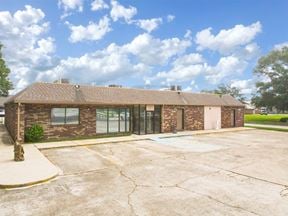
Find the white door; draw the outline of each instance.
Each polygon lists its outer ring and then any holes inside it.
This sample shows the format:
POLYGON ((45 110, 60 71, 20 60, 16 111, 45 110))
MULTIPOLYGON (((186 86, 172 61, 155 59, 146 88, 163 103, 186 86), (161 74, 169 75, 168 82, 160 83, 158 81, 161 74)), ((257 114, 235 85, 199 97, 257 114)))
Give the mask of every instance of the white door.
POLYGON ((204 128, 205 130, 220 129, 221 127, 221 107, 210 106, 212 107, 205 106, 204 109, 204 128))

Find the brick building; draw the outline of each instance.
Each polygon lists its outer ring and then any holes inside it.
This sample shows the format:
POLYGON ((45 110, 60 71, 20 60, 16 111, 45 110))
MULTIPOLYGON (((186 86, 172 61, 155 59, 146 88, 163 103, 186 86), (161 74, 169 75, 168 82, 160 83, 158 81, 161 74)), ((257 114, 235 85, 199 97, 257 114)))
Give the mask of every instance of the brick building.
POLYGON ((44 132, 44 140, 55 139, 89 137, 106 134, 130 133, 139 134, 161 133, 185 130, 204 130, 225 128, 232 127, 242 127, 244 123, 244 105, 229 95, 221 95, 183 92, 175 90, 167 90, 163 91, 155 90, 149 90, 115 87, 102 87, 66 84, 38 83, 34 83, 8 100, 5 104, 6 118, 5 124, 12 138, 23 144, 24 138, 25 130, 34 124, 42 125, 44 132))

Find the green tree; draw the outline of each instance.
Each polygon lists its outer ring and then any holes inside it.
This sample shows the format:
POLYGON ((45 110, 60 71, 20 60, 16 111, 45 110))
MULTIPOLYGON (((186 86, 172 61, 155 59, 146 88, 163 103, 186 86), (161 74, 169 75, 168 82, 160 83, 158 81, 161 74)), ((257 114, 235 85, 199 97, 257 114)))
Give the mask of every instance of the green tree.
POLYGON ((2 51, 1 51, 3 46, 4 45, 0 44, 0 96, 8 96, 8 91, 12 89, 12 83, 9 79, 8 76, 10 72, 10 70, 6 65, 2 55, 2 51))
POLYGON ((222 94, 228 94, 232 96, 243 103, 245 101, 245 97, 239 92, 241 92, 239 88, 228 86, 230 85, 221 84, 216 88, 218 89, 212 90, 203 90, 202 92, 218 94, 224 95, 222 94))
POLYGON ((256 83, 257 91, 256 95, 253 96, 252 101, 256 106, 265 106, 269 108, 275 107, 279 110, 283 111, 288 110, 288 47, 284 47, 279 50, 274 50, 267 54, 267 55, 260 58, 256 67, 253 72, 260 77, 264 77, 266 81, 260 81, 256 83))

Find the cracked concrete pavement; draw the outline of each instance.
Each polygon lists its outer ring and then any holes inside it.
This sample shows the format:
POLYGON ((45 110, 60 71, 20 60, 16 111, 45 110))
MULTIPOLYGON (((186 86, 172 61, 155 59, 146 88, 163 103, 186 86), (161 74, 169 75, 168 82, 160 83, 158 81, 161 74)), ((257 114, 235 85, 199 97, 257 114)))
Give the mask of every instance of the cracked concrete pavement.
POLYGON ((113 144, 108 144, 78 147, 43 150, 42 153, 64 172, 51 182, 24 189, 14 190, 0 190, 0 215, 161 215, 288 215, 288 133, 259 130, 248 130, 250 131, 232 132, 194 136, 175 137, 156 140, 146 140, 113 144))

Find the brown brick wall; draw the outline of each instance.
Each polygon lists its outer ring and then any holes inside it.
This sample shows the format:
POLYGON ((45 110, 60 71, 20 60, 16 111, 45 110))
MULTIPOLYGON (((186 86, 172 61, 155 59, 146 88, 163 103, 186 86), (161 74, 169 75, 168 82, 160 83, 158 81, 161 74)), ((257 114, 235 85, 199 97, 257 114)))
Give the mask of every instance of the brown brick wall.
POLYGON ((186 106, 184 112, 184 121, 185 119, 184 128, 186 130, 204 130, 204 107, 202 106, 186 106))
MULTIPOLYGON (((37 105, 27 104, 20 106, 20 114, 21 119, 20 124, 20 142, 24 142, 24 130, 31 126, 34 124, 39 124, 43 126, 44 130, 44 138, 47 139, 68 138, 79 137, 83 136, 87 137, 96 135, 96 110, 97 106, 82 105, 78 106, 56 105, 37 105), (54 107, 78 107, 80 110, 80 120, 79 125, 52 125, 50 121, 51 119, 51 109, 54 107)), ((165 105, 162 109, 162 132, 172 132, 173 128, 176 128, 177 122, 177 109, 184 109, 184 130, 204 130, 204 106, 183 106, 165 105)), ((240 127, 244 125, 244 107, 221 107, 222 128, 231 127, 231 110, 236 109, 236 127, 240 127)), ((13 139, 16 140, 17 134, 17 104, 10 103, 5 105, 6 118, 5 123, 6 126, 13 139)), ((114 105, 109 107, 115 107, 114 105)))
POLYGON ((16 139, 17 133, 17 115, 17 104, 11 103, 7 104, 5 104, 5 125, 12 138, 15 142, 16 139))
POLYGON ((228 107, 226 106, 221 108, 221 127, 223 128, 227 128, 232 127, 231 124, 231 112, 234 108, 236 111, 236 118, 235 127, 243 127, 244 125, 244 107, 228 107))
POLYGON ((169 105, 165 105, 164 107, 163 105, 162 116, 162 132, 172 132, 173 130, 177 125, 177 109, 184 109, 184 130, 203 130, 204 128, 204 107, 202 106, 181 106, 169 105))
POLYGON ((96 108, 92 106, 81 106, 49 105, 26 105, 25 122, 25 127, 26 129, 30 127, 34 124, 39 124, 43 126, 44 132, 44 139, 70 138, 84 136, 96 136, 96 108), (71 107, 69 108, 75 107, 79 108, 80 116, 79 120, 79 124, 75 125, 51 125, 51 110, 54 106, 58 108, 63 107, 71 107))
POLYGON ((23 143, 24 141, 24 121, 25 105, 20 105, 20 135, 17 139, 17 132, 18 124, 17 126, 18 116, 18 104, 14 103, 8 103, 10 104, 5 104, 5 125, 13 140, 16 141, 16 138, 20 143, 23 143))

